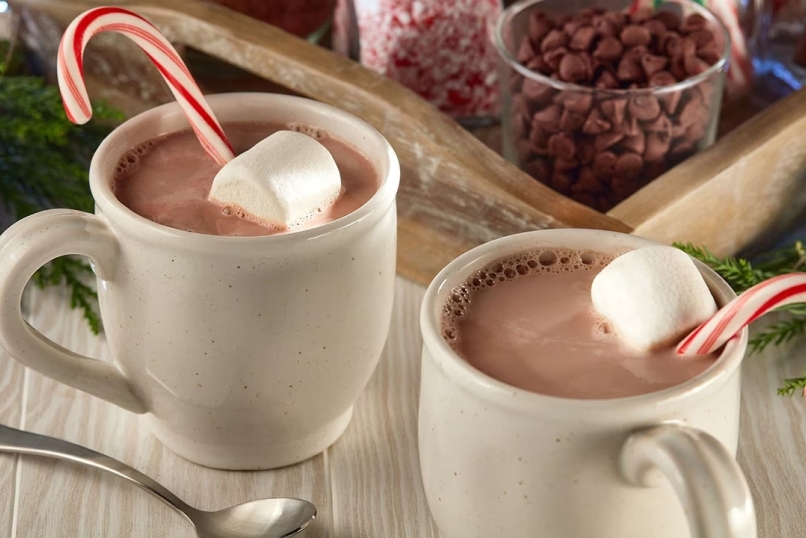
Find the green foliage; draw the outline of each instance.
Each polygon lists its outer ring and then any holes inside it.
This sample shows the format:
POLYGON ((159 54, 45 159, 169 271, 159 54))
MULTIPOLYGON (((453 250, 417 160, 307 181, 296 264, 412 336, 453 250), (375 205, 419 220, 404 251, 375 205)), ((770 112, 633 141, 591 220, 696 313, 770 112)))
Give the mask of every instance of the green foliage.
MULTIPOLYGON (((759 257, 758 261, 752 264, 748 260, 732 257, 719 258, 704 248, 678 243, 674 245, 710 267, 729 283, 737 294, 769 278, 802 270, 806 261, 806 249, 800 240, 789 247, 769 252, 759 257)), ((749 343, 750 353, 759 353, 771 345, 779 346, 786 343, 806 332, 806 303, 796 303, 777 309, 787 314, 787 318, 767 326, 754 334, 749 343)), ((792 395, 799 389, 806 389, 806 377, 786 379, 784 386, 777 392, 782 395, 792 395)))
MULTIPOLYGON (((89 190, 87 173, 92 155, 102 140, 111 130, 113 123, 122 119, 120 114, 102 105, 94 106, 93 121, 86 125, 79 126, 72 124, 65 116, 58 89, 48 85, 39 77, 17 75, 20 63, 12 53, 10 60, 0 46, 0 179, 0 203, 7 212, 20 219, 44 209, 63 207, 92 212, 95 206, 89 190)), ((37 273, 33 279, 41 287, 63 283, 70 287, 72 307, 82 309, 93 331, 99 331, 99 319, 95 309, 95 292, 83 281, 90 270, 86 262, 69 257, 56 259, 37 273)))
POLYGON ((784 386, 778 389, 778 394, 782 396, 786 395, 791 396, 795 394, 795 392, 802 392, 806 397, 806 377, 802 377, 798 378, 789 378, 784 380, 784 386))

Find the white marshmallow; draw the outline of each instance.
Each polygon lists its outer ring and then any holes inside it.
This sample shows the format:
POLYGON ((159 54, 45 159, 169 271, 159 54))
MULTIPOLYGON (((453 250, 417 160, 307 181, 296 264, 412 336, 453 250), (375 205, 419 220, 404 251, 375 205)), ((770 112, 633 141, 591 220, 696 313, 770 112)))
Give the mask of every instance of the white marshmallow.
POLYGON ((323 145, 311 137, 295 131, 280 131, 271 135, 225 165, 216 175, 208 198, 220 204, 236 206, 244 211, 256 221, 283 229, 295 227, 310 219, 319 210, 324 210, 335 201, 341 190, 340 174, 334 158, 323 145))
POLYGON ((596 310, 608 320, 621 338, 628 344, 640 350, 647 350, 674 343, 717 311, 717 305, 700 273, 689 256, 678 249, 665 246, 653 246, 634 250, 617 257, 596 276, 591 287, 592 302, 596 310))

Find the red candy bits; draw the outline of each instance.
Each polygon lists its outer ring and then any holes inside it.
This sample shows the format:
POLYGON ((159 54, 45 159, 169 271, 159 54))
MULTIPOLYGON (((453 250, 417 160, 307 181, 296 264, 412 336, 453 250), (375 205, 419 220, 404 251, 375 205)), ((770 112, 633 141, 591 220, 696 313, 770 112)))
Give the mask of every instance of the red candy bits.
POLYGON ((366 66, 398 81, 454 117, 480 117, 497 115, 498 99, 497 54, 488 36, 487 27, 493 24, 501 10, 500 0, 354 0, 360 44, 360 60, 366 66))

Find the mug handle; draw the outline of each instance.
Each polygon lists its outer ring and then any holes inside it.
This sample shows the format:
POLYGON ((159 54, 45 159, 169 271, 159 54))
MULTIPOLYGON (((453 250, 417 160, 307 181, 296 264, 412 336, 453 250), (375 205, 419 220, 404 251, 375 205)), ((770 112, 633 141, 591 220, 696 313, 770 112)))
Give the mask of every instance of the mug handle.
POLYGON ((15 223, 0 236, 0 343, 14 359, 22 364, 55 380, 103 399, 135 413, 147 413, 147 406, 129 379, 113 364, 83 356, 66 349, 47 338, 27 323, 22 316, 21 303, 23 291, 31 277, 41 266, 57 257, 65 255, 82 255, 88 257, 98 278, 105 281, 113 277, 119 248, 116 237, 105 222, 94 215, 73 210, 53 209, 37 213, 15 223))
POLYGON ((623 445, 620 457, 621 472, 631 485, 649 487, 658 486, 657 469, 668 479, 678 496, 687 516, 692 538, 757 538, 756 516, 751 494, 746 479, 735 460, 718 440, 709 434, 693 428, 675 424, 665 424, 644 429, 632 434, 623 445))

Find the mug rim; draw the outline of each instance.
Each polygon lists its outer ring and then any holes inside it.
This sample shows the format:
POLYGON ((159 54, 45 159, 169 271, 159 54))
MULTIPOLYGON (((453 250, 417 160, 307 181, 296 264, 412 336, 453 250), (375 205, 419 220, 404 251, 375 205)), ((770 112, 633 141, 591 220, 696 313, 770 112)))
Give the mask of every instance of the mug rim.
MULTIPOLYGON (((100 169, 103 161, 118 141, 129 133, 162 117, 180 114, 185 117, 178 102, 174 101, 147 110, 127 120, 114 129, 101 143, 92 157, 89 172, 89 179, 92 195, 96 204, 106 218, 127 228, 156 237, 161 241, 182 242, 200 242, 215 248, 268 247, 272 244, 281 244, 310 240, 342 230, 368 218, 376 211, 384 209, 395 201, 400 181, 400 165, 396 154, 386 138, 370 124, 355 115, 331 105, 303 97, 272 93, 250 92, 233 92, 204 96, 212 110, 217 113, 222 124, 228 123, 226 117, 221 117, 220 108, 237 99, 244 100, 246 106, 270 107, 280 109, 295 109, 303 106, 323 118, 328 118, 357 127, 384 150, 380 159, 387 167, 386 173, 378 169, 379 187, 369 200, 349 214, 334 220, 314 227, 261 236, 227 236, 188 232, 152 221, 134 212, 117 199, 111 187, 111 182, 100 169)), ((366 158, 371 157, 350 141, 338 139, 366 158)), ((144 137, 142 141, 180 131, 176 129, 163 132, 157 132, 144 137)))
MULTIPOLYGON (((530 231, 498 238, 469 250, 452 261, 438 273, 427 288, 420 310, 420 326, 425 350, 437 366, 445 370, 451 382, 459 384, 466 390, 492 403, 506 407, 515 407, 526 413, 543 414, 547 411, 575 411, 587 413, 607 413, 643 407, 649 409, 669 405, 690 398, 729 381, 739 368, 746 353, 749 332, 747 326, 735 337, 728 341, 718 359, 706 370, 682 383, 657 391, 627 397, 596 399, 584 399, 546 395, 519 388, 499 380, 479 370, 458 355, 443 338, 439 326, 440 305, 435 302, 442 291, 459 284, 474 271, 495 260, 527 248, 540 247, 540 237, 556 240, 548 246, 561 247, 556 241, 566 237, 577 238, 586 237, 592 246, 603 240, 623 239, 628 249, 660 245, 664 243, 629 234, 599 230, 566 228, 530 231)), ((736 296, 730 286, 709 267, 695 259, 695 263, 709 287, 725 295, 727 302, 736 296)))

